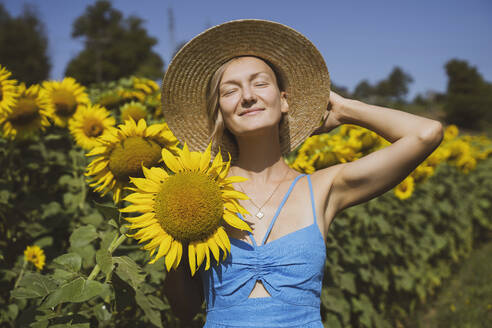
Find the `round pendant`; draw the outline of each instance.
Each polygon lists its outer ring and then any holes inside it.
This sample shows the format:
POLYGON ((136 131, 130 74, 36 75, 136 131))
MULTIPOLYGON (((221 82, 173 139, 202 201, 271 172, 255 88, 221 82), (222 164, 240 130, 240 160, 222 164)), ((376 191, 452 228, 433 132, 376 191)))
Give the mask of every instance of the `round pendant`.
POLYGON ((262 219, 264 216, 264 215, 260 210, 256 215, 256 216, 258 219, 262 219))

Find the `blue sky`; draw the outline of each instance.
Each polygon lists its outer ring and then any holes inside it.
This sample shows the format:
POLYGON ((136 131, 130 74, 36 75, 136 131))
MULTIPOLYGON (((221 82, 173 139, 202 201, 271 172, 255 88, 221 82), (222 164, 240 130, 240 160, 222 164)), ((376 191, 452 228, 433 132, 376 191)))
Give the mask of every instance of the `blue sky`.
MULTIPOLYGON (((134 14, 145 20, 148 33, 159 41, 154 49, 168 64, 172 53, 172 44, 168 26, 168 7, 173 9, 175 21, 175 38, 177 42, 191 39, 206 28, 232 19, 249 18, 267 19, 280 22, 297 30, 309 38, 318 48, 324 57, 332 80, 336 84, 348 87, 350 91, 364 78, 374 83, 388 76, 393 67, 398 65, 415 79, 410 86, 409 98, 425 90, 445 91, 447 79, 443 65, 451 58, 466 60, 479 71, 486 80, 492 81, 492 0, 419 0, 409 1, 387 0, 329 1, 289 0, 275 1, 259 0, 240 1, 228 0, 191 1, 155 0, 112 0, 113 6, 127 15, 134 14)), ((68 61, 82 49, 83 41, 70 38, 72 22, 85 11, 86 6, 96 1, 89 0, 0 0, 11 14, 17 16, 21 11, 24 3, 35 4, 45 25, 49 41, 49 51, 52 62, 51 79, 61 79, 68 61)))

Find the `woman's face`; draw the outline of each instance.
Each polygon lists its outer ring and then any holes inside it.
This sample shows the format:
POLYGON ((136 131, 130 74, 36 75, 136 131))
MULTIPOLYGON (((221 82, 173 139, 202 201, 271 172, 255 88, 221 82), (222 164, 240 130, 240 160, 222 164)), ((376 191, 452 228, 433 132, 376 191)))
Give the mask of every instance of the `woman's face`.
POLYGON ((224 120, 226 126, 235 136, 259 135, 267 129, 278 126, 282 113, 287 113, 288 109, 288 104, 286 100, 286 93, 279 90, 275 75, 272 69, 263 61, 255 57, 240 57, 230 63, 224 72, 219 85, 219 104, 224 120))

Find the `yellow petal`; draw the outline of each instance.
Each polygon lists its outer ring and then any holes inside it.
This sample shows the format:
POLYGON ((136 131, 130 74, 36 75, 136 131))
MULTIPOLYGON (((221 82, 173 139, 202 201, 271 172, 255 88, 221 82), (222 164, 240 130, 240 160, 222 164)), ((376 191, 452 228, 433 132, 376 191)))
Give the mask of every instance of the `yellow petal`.
POLYGON ((221 239, 222 243, 223 243, 229 252, 230 253, 231 246, 230 245, 230 241, 228 236, 224 228, 223 227, 219 227, 218 230, 218 234, 221 239))
POLYGON ((219 261, 219 256, 220 252, 218 247, 213 237, 211 237, 207 240, 207 244, 210 249, 212 252, 214 257, 217 262, 219 261))
POLYGON ((210 267, 210 252, 206 244, 204 244, 205 250, 206 259, 206 263, 205 270, 208 270, 210 267))
POLYGON ((229 171, 230 166, 230 162, 231 158, 229 153, 228 152, 229 159, 226 163, 226 164, 222 170, 219 174, 220 181, 226 178, 229 171))
POLYGON ((211 155, 211 149, 212 143, 209 143, 206 150, 205 151, 201 156, 200 165, 200 172, 205 172, 205 169, 210 165, 211 155))
POLYGON ((142 178, 132 178, 131 176, 130 180, 135 186, 141 190, 146 192, 155 193, 159 191, 160 187, 157 183, 150 179, 142 178))
POLYGON ((251 228, 249 227, 247 223, 242 220, 236 215, 226 210, 223 217, 226 222, 230 225, 238 229, 252 232, 251 228))
POLYGON ((202 242, 197 242, 196 244, 197 262, 197 267, 200 267, 205 257, 205 251, 207 250, 205 244, 202 242))
POLYGON ((192 152, 190 153, 191 159, 191 167, 194 172, 199 171, 200 169, 201 153, 197 152, 192 152))
POLYGON ((214 239, 216 243, 222 250, 224 255, 223 256, 223 260, 225 260, 227 253, 227 249, 225 245, 223 243, 219 235, 218 231, 216 231, 213 236, 214 239))
POLYGON ((121 209, 120 208, 120 212, 128 213, 129 212, 142 212, 140 213, 150 212, 154 211, 153 207, 148 205, 129 205, 128 207, 121 209))
POLYGON ((132 223, 136 223, 142 221, 154 221, 152 220, 155 216, 155 213, 149 212, 137 217, 125 217, 125 220, 132 223))
POLYGON ((228 184, 231 183, 235 183, 248 181, 248 179, 244 177, 240 176, 231 176, 229 177, 225 178, 223 182, 228 184))
MULTIPOLYGON (((154 259, 149 262, 150 264, 154 263, 163 256, 167 256, 165 255, 169 252, 171 244, 173 240, 173 237, 169 235, 167 235, 162 238, 162 239, 159 246, 159 250, 157 254, 154 259)), ((145 245, 144 248, 145 250, 145 245)))
POLYGON ((183 168, 179 162, 173 154, 165 148, 163 148, 161 154, 165 164, 169 169, 175 173, 182 172, 183 168))
POLYGON ((194 276, 196 269, 196 258, 195 243, 190 243, 188 247, 188 255, 190 268, 192 276, 194 276))
POLYGON ((242 199, 245 200, 249 199, 249 197, 243 193, 239 191, 233 190, 227 190, 223 189, 222 192, 223 197, 228 198, 242 199))
POLYGON ((181 260, 183 249, 182 243, 178 241, 177 244, 178 245, 177 252, 175 259, 175 261, 173 267, 175 269, 177 268, 181 260))
POLYGON ((167 271, 171 271, 170 270, 175 261, 178 250, 178 241, 173 240, 171 247, 169 251, 165 257, 165 264, 167 271))

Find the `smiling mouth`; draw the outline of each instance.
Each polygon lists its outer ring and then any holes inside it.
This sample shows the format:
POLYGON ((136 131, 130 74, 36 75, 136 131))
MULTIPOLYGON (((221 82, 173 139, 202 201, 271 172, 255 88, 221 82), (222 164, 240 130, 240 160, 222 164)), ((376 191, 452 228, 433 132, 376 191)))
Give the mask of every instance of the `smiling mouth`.
POLYGON ((262 111, 265 109, 263 108, 252 108, 247 110, 246 110, 240 113, 239 116, 241 116, 257 112, 262 111))

